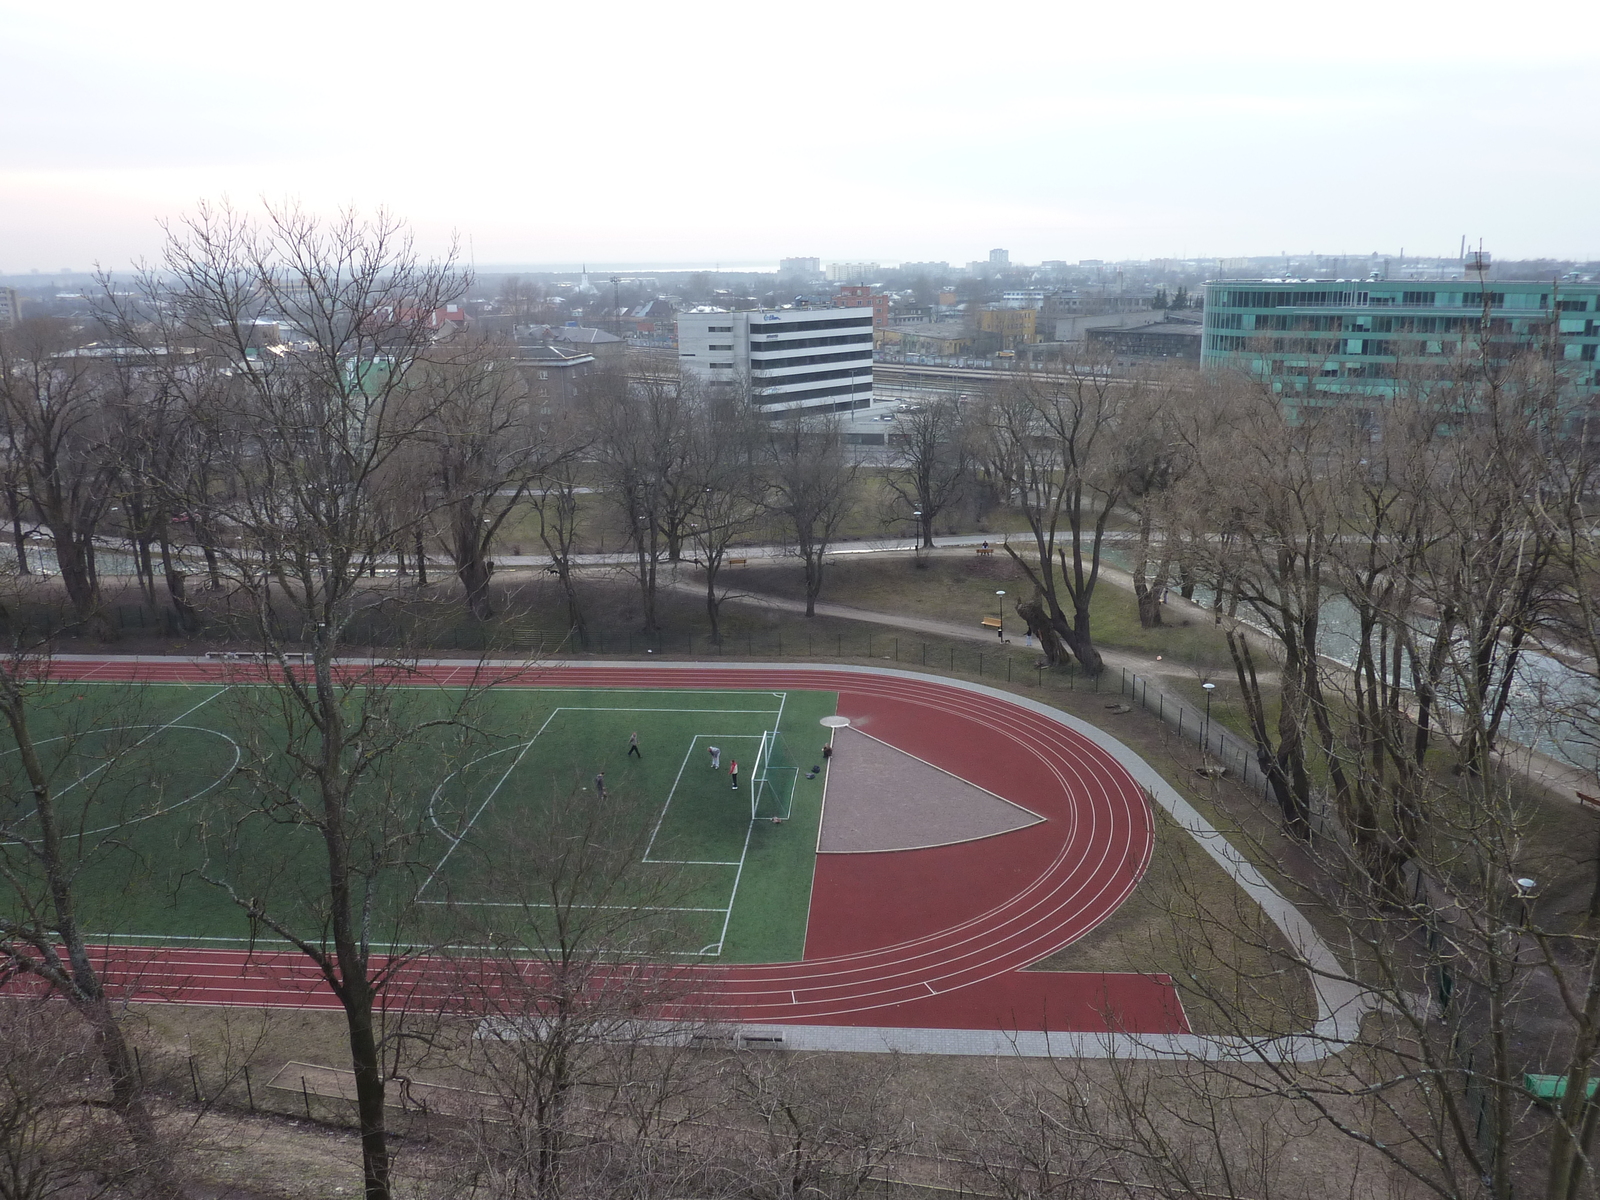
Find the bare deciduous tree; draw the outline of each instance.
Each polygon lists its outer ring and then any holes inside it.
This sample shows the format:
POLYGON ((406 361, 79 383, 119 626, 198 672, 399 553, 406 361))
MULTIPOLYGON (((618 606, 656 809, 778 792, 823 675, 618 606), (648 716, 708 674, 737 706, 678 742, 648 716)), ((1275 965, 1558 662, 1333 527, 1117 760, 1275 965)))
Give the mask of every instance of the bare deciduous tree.
POLYGON ((0 337, 0 392, 14 472, 25 498, 51 533, 62 583, 78 621, 100 635, 110 632, 102 611, 95 557, 95 536, 113 501, 119 462, 112 449, 113 410, 129 384, 129 375, 116 369, 113 361, 83 344, 84 338, 60 322, 34 319, 0 337))
POLYGON ((785 519, 804 569, 806 616, 815 616, 815 603, 823 585, 825 557, 849 513, 854 496, 858 464, 847 451, 840 422, 834 417, 794 417, 783 419, 773 426, 766 446, 772 510, 785 519))
POLYGON ((941 514, 958 502, 972 474, 975 458, 974 435, 962 405, 952 397, 943 397, 915 407, 896 418, 894 434, 895 464, 886 474, 886 484, 915 518, 922 548, 932 548, 934 524, 941 514))
POLYGON ((204 207, 170 232, 160 269, 141 276, 148 309, 133 311, 108 298, 120 337, 152 348, 198 345, 204 361, 171 370, 164 381, 233 453, 227 487, 172 499, 228 537, 216 547, 232 583, 251 603, 255 639, 269 670, 264 688, 238 693, 251 736, 248 792, 230 793, 238 809, 211 829, 205 878, 231 897, 251 923, 287 941, 314 964, 344 1012, 356 1089, 366 1192, 371 1200, 387 1200, 391 1187, 378 998, 415 948, 403 896, 416 848, 428 835, 427 799, 449 756, 417 749, 432 731, 457 719, 456 704, 423 705, 392 687, 404 662, 372 660, 357 668, 340 661, 353 621, 384 597, 362 577, 394 548, 405 544, 419 513, 389 503, 385 484, 439 411, 413 384, 435 339, 434 314, 460 297, 466 283, 450 262, 422 263, 403 228, 384 214, 368 222, 349 212, 326 224, 295 209, 269 209, 260 223, 228 208, 204 207), (241 851, 241 836, 282 824, 306 841, 291 852, 300 863, 314 846, 321 864, 314 883, 300 870, 241 851), (286 343, 259 353, 256 322, 270 316, 293 331, 286 343))

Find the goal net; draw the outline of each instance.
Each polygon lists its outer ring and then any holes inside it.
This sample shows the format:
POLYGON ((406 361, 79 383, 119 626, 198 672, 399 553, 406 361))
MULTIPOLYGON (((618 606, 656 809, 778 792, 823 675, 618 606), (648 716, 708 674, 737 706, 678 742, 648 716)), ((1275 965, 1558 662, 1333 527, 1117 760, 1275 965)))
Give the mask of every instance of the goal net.
POLYGON ((752 775, 751 798, 751 820, 764 819, 787 820, 791 813, 793 796, 798 775, 798 769, 782 735, 775 730, 763 733, 752 775))

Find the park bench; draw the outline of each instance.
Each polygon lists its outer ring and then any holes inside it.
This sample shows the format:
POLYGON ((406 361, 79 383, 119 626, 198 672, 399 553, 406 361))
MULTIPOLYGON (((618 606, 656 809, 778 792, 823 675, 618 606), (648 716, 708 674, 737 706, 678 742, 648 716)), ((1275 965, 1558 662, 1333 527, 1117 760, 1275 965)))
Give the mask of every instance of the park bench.
POLYGON ((976 553, 981 556, 992 556, 994 552, 994 548, 990 546, 984 545, 976 548, 976 553))
POLYGON ((1003 621, 997 617, 987 617, 982 619, 981 626, 986 629, 999 631, 1003 626, 1003 621))
MULTIPOLYGON (((1552 1103, 1563 1099, 1566 1094, 1569 1080, 1569 1076, 1557 1075, 1535 1074, 1524 1074, 1524 1086, 1526 1091, 1537 1100, 1552 1103)), ((1591 1077, 1586 1083, 1586 1095, 1592 1099, 1600 1086, 1600 1077, 1591 1077)))
POLYGON ((731 557, 726 560, 726 566, 744 566, 748 564, 748 559, 744 557, 731 557))
POLYGON ((1600 807, 1600 798, 1579 791, 1574 793, 1582 804, 1593 807, 1600 807))

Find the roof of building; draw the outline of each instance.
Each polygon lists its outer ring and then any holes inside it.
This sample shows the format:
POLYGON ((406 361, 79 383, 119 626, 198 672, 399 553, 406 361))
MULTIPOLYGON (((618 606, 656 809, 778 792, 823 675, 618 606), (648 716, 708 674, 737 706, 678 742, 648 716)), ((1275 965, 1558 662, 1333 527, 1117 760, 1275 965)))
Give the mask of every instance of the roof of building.
POLYGON ((599 329, 571 325, 563 326, 546 325, 529 327, 519 340, 529 343, 536 341, 553 342, 594 346, 622 342, 622 338, 599 329))
POLYGON ((926 323, 910 324, 897 327, 901 333, 917 336, 956 338, 972 336, 965 325, 959 322, 928 322, 926 323))
POLYGON ((593 355, 580 350, 546 344, 519 347, 519 358, 524 361, 535 361, 543 365, 572 366, 593 361, 593 355))
POLYGON ((1174 319, 1128 327, 1118 327, 1091 329, 1087 331, 1091 337, 1107 337, 1126 334, 1166 334, 1199 337, 1202 332, 1202 326, 1197 322, 1174 319))

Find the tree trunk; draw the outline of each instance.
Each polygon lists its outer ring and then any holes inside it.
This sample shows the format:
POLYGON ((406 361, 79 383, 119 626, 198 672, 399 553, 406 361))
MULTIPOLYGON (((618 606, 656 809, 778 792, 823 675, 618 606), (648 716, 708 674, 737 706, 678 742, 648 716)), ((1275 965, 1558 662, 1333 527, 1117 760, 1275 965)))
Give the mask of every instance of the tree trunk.
POLYGON ((121 1121, 136 1154, 138 1166, 156 1196, 178 1200, 183 1193, 145 1101, 137 1070, 78 923, 73 885, 74 870, 65 857, 69 832, 63 830, 57 817, 52 781, 32 739, 23 698, 14 679, 4 681, 4 696, 0 703, 17 747, 19 761, 27 777, 35 806, 39 829, 36 853, 49 894, 48 908, 54 924, 40 945, 36 975, 48 982, 94 1030, 96 1044, 112 1084, 112 1106, 121 1121), (58 939, 68 959, 62 964, 55 948, 58 939))
POLYGON ((12 487, 6 490, 13 541, 17 557, 19 575, 30 575, 33 571, 28 561, 27 542, 22 525, 21 516, 21 502, 16 488, 12 487))
POLYGON ((68 598, 78 622, 98 636, 109 636, 110 628, 102 611, 96 576, 93 567, 93 545, 88 535, 81 536, 67 524, 59 527, 52 526, 57 562, 68 598))
POLYGON ((643 633, 654 634, 658 629, 656 605, 657 593, 657 557, 655 543, 656 534, 653 528, 646 532, 640 532, 636 538, 639 581, 643 614, 643 633))
MULTIPOLYGON (((1282 741, 1275 752, 1267 727, 1266 714, 1252 655, 1245 637, 1230 630, 1226 636, 1256 750, 1258 765, 1267 778, 1290 832, 1303 841, 1310 838, 1309 807, 1305 796, 1296 787, 1296 774, 1304 778, 1303 761, 1297 773, 1290 752, 1282 741)), ((1284 730, 1280 720, 1280 733, 1284 730)))
POLYGON ((820 592, 823 580, 823 564, 821 555, 815 552, 814 547, 802 546, 801 550, 803 562, 806 606, 804 615, 809 618, 815 616, 815 604, 820 592))
POLYGON ((356 981, 346 977, 344 1002, 356 1093, 366 1196, 367 1200, 388 1200, 390 1193, 390 1155, 387 1143, 384 1074, 374 1026, 374 996, 366 975, 366 964, 362 963, 356 981))
POLYGON ((720 628, 720 601, 716 589, 716 582, 719 571, 721 557, 719 553, 708 560, 706 570, 706 599, 711 641, 715 645, 721 645, 720 628))
POLYGON ((169 596, 177 616, 180 629, 186 634, 192 634, 198 631, 200 623, 197 611, 187 599, 185 594, 186 574, 175 568, 167 540, 162 536, 159 544, 169 596))
POLYGON ((200 544, 207 568, 207 589, 213 591, 222 590, 222 581, 219 563, 214 543, 204 523, 196 522, 194 528, 197 540, 200 544))
POLYGON ((469 555, 458 565, 457 575, 465 590, 465 600, 469 613, 477 620, 488 620, 494 615, 489 598, 489 585, 492 575, 490 564, 480 555, 469 555))
POLYGON ((1015 603, 1015 611, 1024 621, 1029 630, 1037 640, 1047 663, 1053 666, 1060 665, 1069 653, 1044 607, 1042 600, 1037 597, 1031 601, 1015 603))

